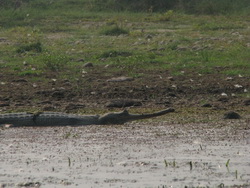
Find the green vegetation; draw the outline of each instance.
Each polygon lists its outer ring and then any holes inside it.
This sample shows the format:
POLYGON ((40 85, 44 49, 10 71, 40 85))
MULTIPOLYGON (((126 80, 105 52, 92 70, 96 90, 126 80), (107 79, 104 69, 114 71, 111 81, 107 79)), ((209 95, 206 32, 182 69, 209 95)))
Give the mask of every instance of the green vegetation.
POLYGON ((101 34, 113 36, 118 36, 124 34, 129 34, 129 31, 120 27, 116 26, 115 27, 107 28, 102 31, 101 34))
POLYGON ((52 71, 57 71, 65 69, 66 66, 69 60, 68 59, 66 56, 59 54, 50 54, 48 53, 43 56, 45 57, 42 57, 41 61, 42 61, 46 69, 48 69, 52 71))
POLYGON ((229 165, 230 159, 228 159, 226 163, 226 166, 228 169, 229 165))
POLYGON ((219 1, 192 0, 186 1, 128 1, 122 0, 118 1, 82 0, 73 0, 69 1, 63 0, 56 1, 28 0, 0 0, 1 9, 0 14, 0 46, 1 62, 0 67, 7 73, 16 73, 21 76, 36 76, 51 72, 65 78, 69 75, 77 77, 81 75, 83 62, 77 60, 82 59, 98 66, 111 65, 112 68, 105 71, 116 72, 125 72, 129 75, 141 77, 146 76, 141 71, 168 71, 173 75, 180 75, 184 72, 194 74, 217 74, 250 76, 250 70, 249 58, 250 51, 248 21, 250 15, 246 13, 249 8, 249 1, 243 0, 235 2, 227 0, 219 1))
POLYGON ((228 0, 219 0, 221 1, 213 0, 178 0, 180 1, 172 0, 138 0, 136 1, 128 0, 73 0, 69 1, 65 0, 52 1, 30 0, 1 0, 0 3, 1 7, 14 9, 14 10, 25 7, 26 8, 35 8, 45 10, 49 9, 53 10, 56 8, 64 9, 68 7, 70 11, 72 8, 80 10, 80 9, 92 11, 137 11, 150 12, 163 11, 163 12, 167 9, 177 10, 181 11, 185 13, 198 14, 216 14, 237 12, 248 11, 250 3, 248 0, 240 0, 236 1, 228 0))
POLYGON ((42 52, 42 47, 40 42, 36 42, 38 43, 34 43, 27 45, 20 46, 16 51, 18 53, 24 53, 29 51, 42 52))
POLYGON ((169 167, 170 166, 174 168, 177 167, 176 162, 174 159, 173 162, 167 162, 165 158, 164 161, 165 167, 169 167))
POLYGON ((127 57, 132 55, 132 53, 126 51, 122 51, 110 50, 111 51, 107 51, 101 54, 100 57, 103 58, 113 57, 122 56, 127 57))

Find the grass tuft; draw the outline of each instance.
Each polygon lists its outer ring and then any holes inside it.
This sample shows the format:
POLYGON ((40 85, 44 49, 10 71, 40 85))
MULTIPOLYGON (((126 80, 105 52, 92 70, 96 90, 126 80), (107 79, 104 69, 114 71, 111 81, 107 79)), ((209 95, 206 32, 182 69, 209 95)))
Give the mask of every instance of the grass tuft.
POLYGON ((42 61, 46 69, 48 69, 54 72, 56 72, 64 69, 68 63, 69 62, 69 58, 66 56, 59 54, 52 54, 46 53, 44 57, 42 57, 42 61))
POLYGON ((34 43, 27 45, 20 46, 16 51, 18 53, 23 53, 27 52, 32 51, 40 53, 42 52, 42 44, 39 42, 35 42, 37 43, 34 43))
POLYGON ((132 55, 132 53, 131 52, 123 51, 111 50, 109 51, 103 52, 100 56, 100 58, 102 58, 115 57, 120 56, 127 57, 132 55))
POLYGON ((127 30, 121 27, 117 26, 112 26, 114 27, 105 28, 102 32, 101 30, 101 34, 106 35, 113 36, 117 36, 125 34, 129 34, 129 30, 127 30))

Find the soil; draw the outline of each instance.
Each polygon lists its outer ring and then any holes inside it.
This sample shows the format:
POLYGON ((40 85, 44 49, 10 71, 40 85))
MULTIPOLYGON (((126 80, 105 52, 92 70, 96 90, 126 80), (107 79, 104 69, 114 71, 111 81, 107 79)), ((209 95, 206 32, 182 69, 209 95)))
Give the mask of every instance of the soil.
POLYGON ((121 77, 127 76, 120 72, 112 73, 112 67, 98 66, 86 68, 86 73, 77 77, 77 80, 72 80, 60 78, 63 73, 58 72, 56 73, 46 72, 41 76, 19 76, 15 73, 11 74, 0 74, 1 87, 0 100, 1 112, 12 111, 22 111, 23 109, 47 111, 60 111, 75 112, 79 109, 87 108, 104 109, 111 100, 134 100, 141 104, 142 108, 148 107, 149 108, 180 107, 188 107, 210 106, 214 108, 219 108, 232 110, 236 110, 250 105, 249 99, 250 77, 243 76, 239 75, 230 77, 218 73, 202 75, 192 72, 184 72, 180 75, 176 76, 172 76, 168 71, 144 71, 138 70, 138 74, 143 73, 144 76, 126 79, 119 81, 121 77), (117 78, 118 81, 109 81, 117 78))
MULTIPOLYGON (((0 74, 1 91, 0 96, 0 105, 1 113, 26 110, 35 111, 63 111, 75 113, 114 111, 120 111, 109 106, 111 100, 127 99, 137 101, 128 104, 140 104, 128 108, 133 111, 142 112, 149 109, 151 111, 168 107, 174 107, 177 111, 163 117, 150 120, 129 123, 124 125, 72 127, 52 127, 8 128, 0 130, 0 187, 133 187, 216 187, 250 187, 250 180, 250 146, 250 114, 248 93, 250 86, 249 77, 236 76, 230 77, 216 73, 208 75, 200 75, 193 72, 184 72, 180 75, 172 76, 168 71, 143 71, 144 76, 116 82, 108 82, 108 80, 123 76, 129 76, 122 73, 113 73, 104 67, 95 65, 86 69, 84 76, 75 81, 68 79, 63 79, 52 73, 42 75, 46 81, 27 76, 23 77, 13 74, 0 74), (223 120, 223 113, 227 111, 237 111, 242 119, 232 120, 223 120), (207 122, 203 122, 206 115, 207 122)), ((138 74, 142 72, 138 70, 138 74)))

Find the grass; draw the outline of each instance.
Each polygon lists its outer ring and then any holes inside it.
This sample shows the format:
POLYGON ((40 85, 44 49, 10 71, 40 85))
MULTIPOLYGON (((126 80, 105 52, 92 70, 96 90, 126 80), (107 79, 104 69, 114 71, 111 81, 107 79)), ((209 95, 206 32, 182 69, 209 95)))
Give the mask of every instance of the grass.
POLYGON ((117 26, 113 26, 113 27, 103 29, 101 32, 101 34, 112 36, 117 36, 125 34, 129 34, 129 31, 121 27, 117 26))
POLYGON ((228 159, 225 165, 226 165, 227 169, 229 166, 230 159, 228 159))
POLYGON ((170 166, 174 168, 176 168, 177 167, 176 162, 174 159, 173 162, 168 162, 165 158, 164 161, 165 167, 169 167, 170 166))
POLYGON ((21 46, 15 51, 18 53, 23 53, 31 51, 40 52, 42 52, 42 46, 40 42, 35 42, 37 43, 34 43, 26 45, 21 46))
POLYGON ((166 11, 165 13, 129 12, 100 12, 82 11, 79 7, 81 3, 87 3, 84 1, 74 1, 70 2, 62 1, 56 3, 56 9, 52 9, 44 2, 40 2, 41 6, 36 6, 32 8, 28 6, 16 10, 8 9, 1 11, 0 32, 1 37, 0 46, 1 60, 5 63, 0 65, 6 72, 17 73, 22 76, 35 77, 45 71, 50 72, 60 72, 60 76, 66 77, 69 71, 72 77, 79 76, 80 72, 79 68, 82 63, 76 61, 81 58, 98 65, 112 65, 111 72, 125 72, 130 75, 137 75, 144 76, 140 70, 149 70, 156 71, 163 70, 168 71, 173 75, 179 75, 183 72, 197 72, 197 74, 205 74, 218 73, 218 67, 220 67, 219 74, 250 76, 250 50, 248 41, 250 35, 248 25, 249 16, 243 15, 228 16, 214 15, 213 16, 205 15, 196 16, 183 14, 176 11, 166 11), (23 70, 23 65, 19 62, 28 62, 29 66, 36 68, 36 71, 28 70, 23 70), (65 7, 65 2, 70 7, 65 7))

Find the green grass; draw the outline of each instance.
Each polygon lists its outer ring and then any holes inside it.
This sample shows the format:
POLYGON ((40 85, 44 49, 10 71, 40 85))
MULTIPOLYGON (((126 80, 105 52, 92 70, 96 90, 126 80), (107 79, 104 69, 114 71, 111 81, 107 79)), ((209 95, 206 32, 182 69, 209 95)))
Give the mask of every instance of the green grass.
POLYGON ((103 29, 101 32, 101 34, 113 36, 118 36, 124 34, 129 34, 129 31, 121 27, 117 26, 111 26, 113 27, 103 29))
POLYGON ((34 43, 26 45, 21 46, 15 51, 18 53, 23 53, 31 51, 40 52, 42 52, 42 44, 39 42, 35 42, 37 43, 34 43))
POLYGON ((174 11, 163 11, 166 13, 142 12, 118 12, 106 11, 98 12, 90 11, 91 4, 86 1, 56 1, 51 6, 46 2, 37 0, 31 5, 16 9, 7 9, 1 10, 0 33, 1 38, 0 42, 1 68, 5 69, 6 73, 17 73, 21 76, 37 77, 43 73, 51 72, 62 77, 78 77, 82 72, 82 63, 77 60, 81 59, 101 66, 112 65, 109 72, 125 72, 129 75, 141 77, 146 76, 141 71, 168 71, 173 75, 180 75, 182 71, 189 72, 197 72, 197 74, 217 74, 250 76, 250 56, 249 39, 250 33, 248 27, 249 15, 241 14, 228 16, 218 15, 202 15, 198 16, 188 15, 174 11), (83 4, 90 9, 80 8, 83 4), (29 69, 22 63, 27 62, 29 69))

